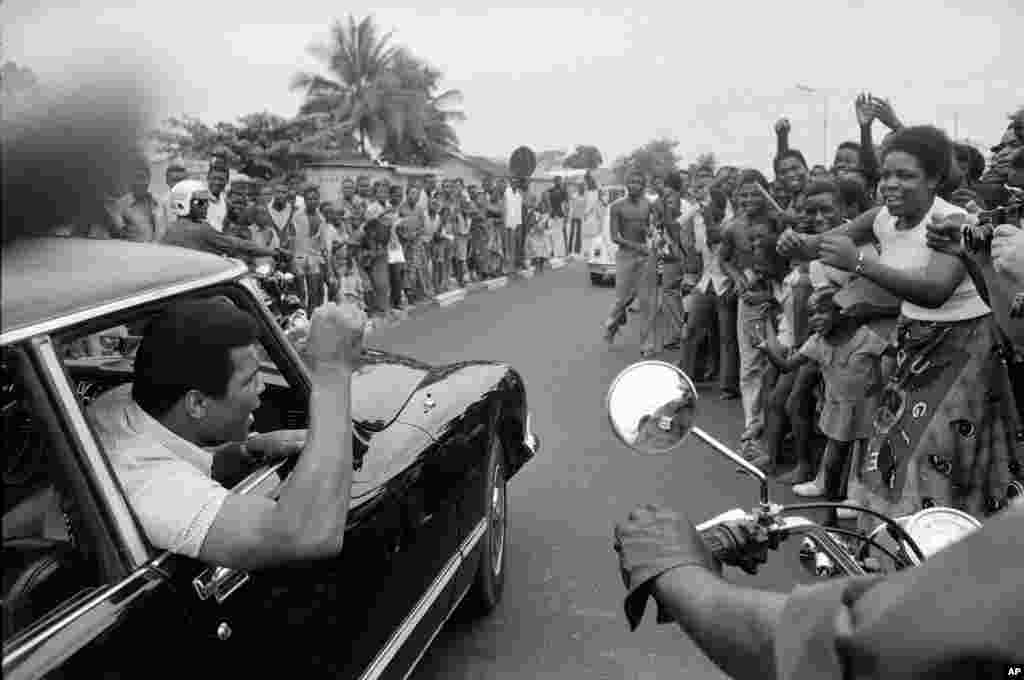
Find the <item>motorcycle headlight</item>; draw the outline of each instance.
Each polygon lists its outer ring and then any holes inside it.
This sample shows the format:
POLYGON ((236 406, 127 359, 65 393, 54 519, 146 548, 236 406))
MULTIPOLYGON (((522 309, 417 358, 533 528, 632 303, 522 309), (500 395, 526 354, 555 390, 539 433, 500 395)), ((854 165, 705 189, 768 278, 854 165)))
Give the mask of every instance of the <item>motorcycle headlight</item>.
POLYGON ((925 557, 929 557, 951 544, 961 539, 981 526, 979 522, 971 516, 961 511, 946 507, 933 507, 919 512, 905 519, 901 523, 920 548, 925 557))

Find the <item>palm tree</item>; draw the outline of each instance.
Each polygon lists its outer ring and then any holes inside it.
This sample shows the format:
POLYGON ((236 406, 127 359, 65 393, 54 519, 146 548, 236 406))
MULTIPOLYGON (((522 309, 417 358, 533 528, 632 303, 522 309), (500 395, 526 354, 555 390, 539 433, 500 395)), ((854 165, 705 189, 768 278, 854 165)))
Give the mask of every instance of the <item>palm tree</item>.
POLYGON ((300 110, 300 115, 323 114, 328 116, 339 137, 349 134, 357 135, 361 151, 365 154, 368 143, 383 151, 383 156, 396 160, 413 158, 436 159, 441 151, 457 147, 458 139, 451 123, 465 119, 463 112, 448 108, 461 100, 461 93, 455 90, 438 92, 442 74, 403 47, 391 46, 391 32, 381 35, 372 17, 367 17, 358 22, 350 15, 347 25, 336 21, 331 28, 331 41, 311 47, 310 53, 324 63, 330 77, 303 72, 294 78, 292 87, 306 92, 306 100, 300 110))
POLYGON ((462 111, 450 108, 461 103, 462 95, 457 89, 438 92, 442 75, 440 71, 416 57, 406 49, 400 47, 393 55, 391 68, 403 90, 417 94, 404 100, 400 114, 404 124, 403 133, 389 136, 387 150, 388 155, 399 160, 417 158, 428 164, 439 160, 443 152, 458 149, 458 137, 452 124, 465 120, 466 116, 462 111))
POLYGON ((293 79, 292 88, 306 91, 306 100, 300 109, 300 115, 328 114, 335 123, 346 131, 358 134, 360 148, 365 154, 368 142, 380 148, 392 132, 403 133, 402 104, 412 93, 403 90, 390 65, 397 49, 391 46, 391 33, 380 34, 372 16, 368 16, 357 23, 354 17, 349 16, 347 25, 337 20, 331 27, 331 41, 310 47, 309 53, 324 63, 331 77, 310 73, 300 73, 293 79))

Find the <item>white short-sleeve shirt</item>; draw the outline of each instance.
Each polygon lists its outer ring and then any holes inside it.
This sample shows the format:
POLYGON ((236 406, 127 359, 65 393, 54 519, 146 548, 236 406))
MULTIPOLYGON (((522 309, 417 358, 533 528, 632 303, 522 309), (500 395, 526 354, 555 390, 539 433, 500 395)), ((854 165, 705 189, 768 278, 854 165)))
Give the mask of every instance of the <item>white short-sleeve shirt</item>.
MULTIPOLYGON (((933 215, 944 217, 953 214, 966 214, 964 210, 936 196, 930 209, 920 222, 909 230, 896 230, 897 219, 884 207, 877 213, 873 226, 875 236, 881 247, 881 263, 891 267, 903 269, 920 269, 927 266, 933 251, 928 247, 926 238, 927 228, 933 215)), ((972 278, 966 274, 963 279, 949 299, 940 307, 933 309, 922 307, 905 300, 902 303, 901 312, 906 318, 923 321, 947 322, 971 319, 986 315, 991 311, 978 294, 972 278)))
POLYGON ((126 384, 106 392, 89 405, 88 412, 94 427, 110 458, 112 465, 149 540, 156 548, 197 558, 207 534, 230 491, 211 478, 212 454, 170 431, 144 411, 130 396, 131 384, 126 384))

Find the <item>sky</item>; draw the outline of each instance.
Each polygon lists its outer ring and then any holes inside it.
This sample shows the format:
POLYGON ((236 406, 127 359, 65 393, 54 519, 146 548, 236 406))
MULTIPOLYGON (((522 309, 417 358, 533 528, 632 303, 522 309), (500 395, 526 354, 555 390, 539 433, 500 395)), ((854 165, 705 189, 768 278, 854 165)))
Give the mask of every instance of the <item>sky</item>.
POLYGON ((990 147, 1006 127, 1006 114, 1024 104, 1024 17, 1013 0, 746 2, 687 2, 552 8, 482 8, 479 4, 449 0, 449 7, 363 7, 326 0, 218 2, 193 0, 120 2, 1 0, 2 58, 28 66, 45 78, 59 78, 72 65, 120 56, 144 62, 158 90, 161 115, 190 113, 212 123, 264 109, 287 117, 296 113, 302 95, 289 90, 289 80, 298 71, 321 68, 307 52, 308 45, 325 39, 332 20, 372 14, 393 39, 444 71, 446 88, 461 90, 467 121, 457 126, 463 152, 505 159, 520 144, 541 151, 594 143, 609 163, 658 135, 677 139, 684 163, 709 150, 723 163, 768 169, 774 148, 773 123, 782 115, 793 121, 792 145, 803 150, 810 163, 818 163, 842 141, 858 137, 852 102, 861 90, 889 98, 905 123, 933 123, 990 147), (817 88, 817 94, 803 93, 796 84, 817 88))

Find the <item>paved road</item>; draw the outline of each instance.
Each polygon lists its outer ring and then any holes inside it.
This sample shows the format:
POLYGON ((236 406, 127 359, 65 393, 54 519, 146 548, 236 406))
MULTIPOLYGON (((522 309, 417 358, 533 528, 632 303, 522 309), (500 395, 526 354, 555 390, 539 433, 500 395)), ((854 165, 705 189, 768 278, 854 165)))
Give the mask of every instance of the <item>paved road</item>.
MULTIPOLYGON (((508 579, 502 604, 490 618, 477 622, 452 621, 441 633, 413 676, 416 680, 630 678, 725 678, 676 626, 655 626, 652 608, 636 633, 630 633, 621 609, 624 592, 611 547, 612 526, 640 502, 662 503, 688 513, 697 521, 736 506, 751 507, 756 503, 756 485, 699 443, 691 441, 680 453, 665 457, 637 457, 613 437, 602 403, 609 383, 621 369, 639 358, 637 331, 625 330, 610 348, 601 339, 600 324, 614 297, 611 288, 591 286, 581 262, 525 281, 510 282, 509 287, 472 296, 454 307, 437 309, 376 334, 370 345, 439 362, 481 358, 506 360, 524 374, 535 428, 542 441, 542 451, 510 484, 508 579)), ((713 434, 735 447, 742 428, 740 403, 717 401, 717 390, 706 389, 699 422, 713 434)), ((733 572, 734 580, 789 590, 799 573, 794 545, 755 577, 733 572)), ((781 503, 793 498, 777 490, 781 503)))

